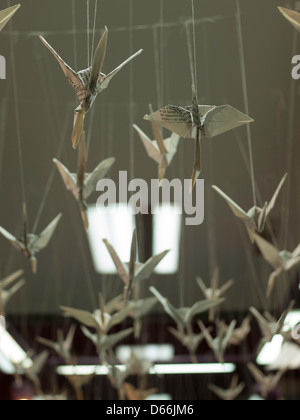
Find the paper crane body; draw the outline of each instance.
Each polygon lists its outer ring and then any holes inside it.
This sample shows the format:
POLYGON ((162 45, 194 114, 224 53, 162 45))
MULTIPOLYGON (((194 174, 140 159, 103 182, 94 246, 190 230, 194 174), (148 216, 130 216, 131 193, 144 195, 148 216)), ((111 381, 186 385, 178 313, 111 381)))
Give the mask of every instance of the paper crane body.
POLYGON ((24 217, 24 231, 23 236, 20 240, 16 238, 2 227, 0 227, 0 232, 6 239, 10 241, 13 246, 18 250, 22 252, 26 258, 30 260, 32 268, 33 273, 36 274, 37 272, 37 263, 36 254, 42 250, 47 247, 53 235, 62 216, 60 213, 45 229, 40 235, 28 234, 27 219, 23 211, 24 217))
POLYGON ((195 139, 196 143, 195 154, 195 159, 192 177, 192 187, 193 187, 202 170, 201 145, 201 139, 205 138, 209 139, 253 121, 252 119, 239 111, 228 105, 221 106, 199 105, 195 88, 193 86, 193 98, 191 106, 181 107, 169 105, 151 114, 144 117, 148 121, 158 124, 167 129, 177 134, 183 138, 190 138, 195 139))
POLYGON ((290 305, 287 310, 286 310, 278 321, 270 314, 266 312, 262 316, 255 308, 251 307, 250 310, 251 314, 254 316, 258 323, 263 337, 261 343, 260 349, 267 343, 272 342, 274 336, 281 334, 283 330, 286 319, 288 315, 295 305, 295 301, 292 301, 290 305))
POLYGON ((76 328, 75 326, 71 326, 66 338, 64 338, 63 333, 60 329, 58 332, 58 341, 56 342, 40 337, 37 340, 39 343, 55 351, 58 355, 60 357, 64 360, 67 365, 71 365, 74 364, 74 359, 72 356, 71 351, 75 334, 76 328))
POLYGON ((149 278, 152 274, 157 265, 158 265, 169 252, 169 250, 164 251, 158 255, 152 257, 144 264, 140 263, 136 263, 137 252, 136 249, 136 231, 134 231, 132 241, 130 255, 130 264, 124 264, 120 259, 117 253, 111 244, 105 239, 103 241, 114 263, 118 273, 124 284, 124 298, 125 304, 128 300, 132 289, 140 282, 149 278))
MULTIPOLYGON (((190 354, 192 355, 196 355, 197 350, 199 346, 205 338, 203 333, 199 334, 188 333, 186 334, 182 331, 170 327, 169 329, 168 329, 173 336, 186 348, 187 348, 190 354)), ((192 361, 196 361, 196 357, 192 359, 194 360, 192 361)))
POLYGON ((254 236, 255 241, 263 256, 266 261, 272 266, 274 270, 271 274, 269 278, 268 288, 267 293, 267 297, 270 297, 273 291, 275 284, 276 279, 284 272, 288 272, 299 265, 300 265, 300 244, 293 252, 285 251, 280 251, 274 246, 258 235, 254 236))
POLYGON ((0 281, 0 316, 5 316, 6 308, 6 306, 9 301, 15 293, 16 293, 25 285, 26 281, 22 279, 17 282, 14 286, 10 287, 13 283, 23 275, 23 272, 24 271, 20 270, 0 281))
POLYGON ((206 340, 208 345, 213 352, 215 356, 219 363, 224 364, 224 355, 229 345, 229 342, 232 335, 236 326, 236 321, 232 321, 228 330, 227 330, 221 326, 218 329, 218 335, 214 340, 213 338, 208 330, 200 320, 199 325, 206 340))
POLYGON ((18 10, 21 6, 20 4, 19 4, 0 11, 0 31, 3 29, 13 16, 18 10))
MULTIPOLYGON (((220 288, 219 287, 219 269, 215 269, 210 288, 207 288, 205 284, 201 278, 199 277, 197 278, 197 282, 204 295, 207 300, 211 301, 217 299, 221 297, 233 286, 234 282, 233 280, 228 281, 225 285, 220 288)), ((212 308, 210 311, 209 318, 210 322, 213 322, 215 317, 215 310, 212 308)))
POLYGON ((213 188, 227 203, 236 217, 243 221, 245 224, 250 238, 253 243, 254 241, 254 236, 256 232, 261 233, 264 231, 267 219, 274 207, 276 203, 277 199, 286 180, 288 174, 286 174, 281 181, 274 195, 269 203, 265 203, 263 209, 257 206, 253 207, 247 212, 246 212, 228 196, 221 190, 217 187, 213 185, 213 188))
POLYGON ((69 66, 62 59, 44 38, 40 36, 41 40, 58 61, 67 79, 75 91, 80 103, 79 107, 75 110, 74 127, 72 137, 72 143, 74 148, 77 148, 83 130, 85 114, 89 111, 98 94, 107 88, 112 79, 123 67, 137 56, 141 54, 143 50, 139 51, 124 62, 110 73, 106 75, 101 72, 105 57, 108 34, 108 30, 106 27, 104 33, 97 47, 93 62, 92 67, 82 71, 76 72, 69 66))
MULTIPOLYGON (((152 158, 159 166, 158 173, 158 177, 159 181, 163 180, 165 176, 165 172, 167 168, 171 163, 174 157, 177 152, 178 145, 180 140, 180 136, 174 132, 171 137, 165 140, 163 139, 162 135, 158 126, 155 122, 152 122, 153 134, 155 139, 153 142, 136 124, 134 127, 143 143, 146 150, 150 158, 152 158)), ((150 114, 154 113, 150 105, 150 114)))
POLYGON ((227 390, 225 390, 214 385, 213 384, 209 385, 209 389, 222 400, 227 401, 233 401, 237 399, 243 391, 245 388, 245 384, 243 383, 239 384, 239 377, 235 374, 232 380, 230 388, 227 390))
POLYGON ((284 17, 293 25, 295 29, 300 32, 300 13, 293 10, 287 9, 282 7, 278 7, 279 10, 284 17))
MULTIPOLYGON (((235 329, 229 341, 229 346, 236 346, 236 347, 241 345, 241 343, 245 341, 251 331, 251 316, 247 316, 243 321, 240 327, 235 329)), ((225 322, 221 322, 221 323, 226 331, 230 328, 226 325, 225 322)))
POLYGON ((96 191, 97 182, 104 178, 115 162, 115 158, 110 158, 100 163, 91 174, 86 174, 86 159, 85 138, 85 134, 83 133, 79 151, 78 166, 77 174, 72 173, 60 162, 56 159, 53 160, 63 180, 66 187, 73 195, 79 204, 83 222, 85 229, 88 230, 89 224, 87 213, 87 206, 86 201, 92 193, 96 191))
POLYGON ((248 368, 256 382, 260 385, 262 397, 266 399, 271 392, 277 387, 284 374, 286 373, 286 369, 284 369, 279 372, 275 375, 269 375, 267 376, 262 373, 254 364, 249 363, 248 368))

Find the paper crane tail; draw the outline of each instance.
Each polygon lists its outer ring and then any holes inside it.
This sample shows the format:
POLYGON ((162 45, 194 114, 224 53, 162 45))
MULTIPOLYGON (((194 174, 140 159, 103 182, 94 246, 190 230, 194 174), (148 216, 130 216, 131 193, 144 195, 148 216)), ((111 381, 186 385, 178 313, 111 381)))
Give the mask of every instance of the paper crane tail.
POLYGON ((76 150, 78 146, 79 145, 83 130, 84 124, 85 113, 84 110, 80 109, 75 111, 74 126, 72 136, 72 141, 73 149, 75 149, 76 150))
POLYGON ((275 286, 275 282, 278 277, 281 273, 282 270, 280 268, 280 272, 279 270, 277 270, 270 275, 269 280, 268 286, 267 293, 266 297, 269 298, 271 297, 273 291, 275 286))
POLYGON ((160 185, 163 180, 165 176, 165 169, 162 167, 160 167, 159 170, 159 179, 160 185))
POLYGON ((200 175, 202 171, 200 165, 199 167, 198 163, 195 163, 193 170, 191 182, 190 188, 190 192, 191 194, 193 190, 196 183, 196 181, 200 175))
POLYGON ((30 260, 33 274, 37 274, 37 259, 35 257, 31 257, 31 259, 30 260))
POLYGON ((84 227, 87 232, 89 229, 89 220, 87 215, 86 210, 81 210, 81 214, 83 222, 84 227))

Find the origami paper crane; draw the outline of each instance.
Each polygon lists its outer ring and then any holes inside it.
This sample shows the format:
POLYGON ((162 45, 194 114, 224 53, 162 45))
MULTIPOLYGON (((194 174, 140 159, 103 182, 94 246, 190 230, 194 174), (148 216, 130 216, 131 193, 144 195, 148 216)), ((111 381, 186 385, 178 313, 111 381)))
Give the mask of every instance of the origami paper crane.
POLYGON ((92 67, 82 71, 76 72, 69 66, 62 59, 44 38, 40 36, 41 40, 58 61, 67 79, 75 91, 80 103, 79 107, 75 110, 74 127, 72 137, 73 148, 76 149, 79 143, 83 129, 85 115, 90 109, 99 93, 106 89, 114 76, 127 64, 136 57, 141 54, 143 50, 139 51, 125 61, 108 75, 106 75, 101 72, 105 58, 108 35, 108 30, 106 27, 104 33, 97 47, 94 57, 92 67))
POLYGON ((36 274, 37 272, 37 263, 36 254, 42 250, 47 247, 53 235, 62 216, 62 214, 59 214, 44 230, 40 235, 28 234, 28 229, 26 213, 23 209, 23 236, 20 240, 16 238, 2 227, 0 227, 0 232, 6 239, 10 241, 15 248, 23 253, 26 258, 30 260, 32 268, 33 273, 36 274))
MULTIPOLYGON (((180 140, 180 136, 174 133, 173 133, 171 137, 165 140, 163 138, 160 130, 158 126, 155 122, 152 122, 153 133, 155 140, 153 141, 136 125, 133 126, 138 133, 140 138, 143 143, 146 150, 150 158, 157 162, 159 166, 158 171, 158 177, 159 181, 163 180, 165 176, 165 172, 167 168, 171 163, 174 157, 177 152, 178 145, 180 140)), ((153 112, 152 106, 150 104, 150 114, 154 113, 153 112)))
POLYGON ((186 332, 182 329, 177 329, 170 327, 168 329, 173 336, 189 351, 191 357, 191 361, 194 363, 198 363, 198 359, 196 355, 197 350, 199 346, 205 338, 203 333, 199 334, 195 334, 191 331, 186 332))
POLYGON ((169 300, 164 297, 153 287, 151 287, 150 290, 161 304, 166 312, 175 322, 179 328, 186 328, 191 322, 193 318, 197 315, 204 313, 212 308, 217 306, 224 302, 224 299, 217 299, 213 301, 200 301, 196 303, 190 308, 182 308, 176 309, 169 301, 169 300))
POLYGON ((132 334, 133 328, 122 330, 118 333, 114 334, 109 334, 109 331, 114 327, 122 323, 130 314, 133 308, 132 304, 128 304, 125 308, 111 315, 104 311, 105 306, 101 294, 100 297, 100 309, 95 311, 92 313, 85 311, 64 307, 60 307, 63 311, 77 320, 83 325, 81 329, 85 336, 93 342, 99 354, 100 359, 104 361, 107 352, 111 350, 116 344, 132 334), (86 327, 96 330, 96 334, 92 334, 86 327))
MULTIPOLYGON (((200 277, 197 278, 197 282, 205 297, 208 301, 212 301, 221 297, 233 286, 234 282, 233 280, 230 280, 220 288, 219 287, 220 277, 220 273, 218 268, 217 267, 214 271, 213 277, 211 282, 211 286, 212 287, 208 288, 200 277)), ((210 322, 213 322, 215 318, 215 310, 216 309, 212 308, 209 314, 209 318, 210 322)))
POLYGON ((199 321, 199 326, 203 333, 208 345, 213 352, 215 356, 219 363, 224 364, 224 355, 229 345, 230 338, 232 336, 236 326, 236 321, 232 321, 228 330, 227 330, 220 325, 219 324, 217 337, 214 340, 213 338, 208 330, 205 326, 202 321, 199 321))
POLYGON ((125 383, 124 384, 124 389, 126 394, 127 400, 132 401, 143 401, 145 400, 152 395, 156 394, 158 389, 154 388, 147 390, 138 389, 131 385, 131 384, 127 382, 125 383))
POLYGON ((211 384, 207 387, 216 395, 222 400, 227 401, 233 401, 237 399, 243 391, 245 388, 245 384, 243 383, 239 384, 239 379, 238 375, 234 375, 231 384, 230 388, 227 390, 225 390, 216 386, 212 384, 211 384))
POLYGON ((262 373, 254 364, 250 363, 249 362, 248 367, 248 368, 250 372, 255 380, 260 386, 261 392, 262 397, 266 399, 271 392, 277 387, 284 374, 285 374, 287 370, 285 369, 282 370, 275 375, 269 375, 267 376, 262 373))
POLYGON ((6 308, 7 304, 14 294, 15 294, 25 285, 26 281, 22 279, 20 280, 13 286, 8 290, 5 290, 13 283, 23 275, 23 270, 19 270, 0 281, 0 316, 5 316, 6 308))
POLYGON ((0 31, 4 28, 9 21, 21 6, 20 4, 13 6, 8 8, 1 11, 0 12, 0 31))
POLYGON ((295 301, 293 300, 278 322, 270 313, 266 312, 265 311, 264 316, 259 313, 255 308, 251 307, 250 311, 257 321, 259 325, 261 332, 263 336, 259 350, 267 343, 272 342, 274 336, 281 334, 284 327, 285 322, 288 315, 295 305, 295 301))
POLYGON ((78 165, 77 174, 72 173, 60 162, 56 159, 53 160, 63 180, 66 187, 73 195, 78 202, 80 209, 84 226, 87 231, 89 227, 89 223, 87 213, 87 206, 86 201, 92 193, 96 191, 97 182, 104 178, 115 162, 115 158, 111 158, 103 161, 96 167, 92 173, 86 173, 86 157, 85 138, 85 134, 83 131, 78 157, 78 165))
POLYGON ((263 208, 256 206, 252 207, 248 212, 246 212, 219 188, 215 186, 212 187, 227 203, 236 217, 243 221, 245 224, 250 238, 253 244, 254 240, 254 236, 256 232, 261 233, 264 231, 267 219, 271 212, 275 206, 277 199, 286 180, 288 174, 285 174, 273 196, 269 203, 267 201, 263 208))
POLYGON ((300 13, 286 8, 280 7, 278 7, 278 8, 281 13, 294 27, 295 28, 300 32, 300 13))
POLYGON ((130 304, 118 312, 112 315, 105 312, 103 302, 101 294, 99 297, 100 303, 100 309, 96 310, 92 313, 82 310, 75 309, 67 307, 61 306, 61 310, 78 321, 86 327, 90 328, 95 329, 100 336, 108 333, 114 326, 118 325, 124 321, 129 315, 133 308, 134 307, 130 304))
POLYGON ((284 272, 288 272, 299 265, 300 265, 300 244, 293 252, 285 251, 280 251, 274 246, 258 235, 255 235, 254 238, 256 244, 260 250, 265 260, 272 266, 274 270, 270 275, 269 280, 267 292, 267 297, 270 297, 273 291, 275 284, 276 279, 284 272))
POLYGON ((55 351, 59 357, 63 359, 67 365, 74 365, 74 358, 71 353, 74 337, 76 330, 76 328, 73 324, 70 328, 66 338, 64 338, 63 331, 58 329, 58 341, 56 342, 40 337, 36 339, 39 343, 55 351))
POLYGON ((126 364, 126 370, 130 376, 144 376, 148 375, 149 371, 153 366, 153 363, 146 360, 142 360, 132 351, 131 355, 129 359, 126 364))
POLYGON ((199 105, 195 86, 192 87, 193 94, 192 105, 184 107, 169 105, 150 115, 146 115, 144 119, 158 124, 172 132, 176 133, 183 138, 192 138, 196 140, 195 154, 195 158, 192 176, 192 188, 194 187, 196 180, 199 176, 202 170, 201 143, 201 139, 205 138, 209 139, 253 121, 252 119, 229 105, 219 106, 199 105))
MULTIPOLYGON (((228 346, 236 346, 236 347, 241 345, 241 343, 245 341, 251 331, 251 316, 247 316, 243 321, 240 327, 235 329, 229 341, 228 346)), ((221 322, 216 324, 221 324, 226 331, 229 329, 229 325, 228 327, 225 322, 221 322)))
POLYGON ((118 343, 122 341, 132 334, 134 330, 131 328, 126 329, 114 334, 92 334, 87 328, 83 327, 81 329, 84 335, 89 339, 90 339, 95 346, 101 361, 104 362, 106 357, 106 354, 115 347, 118 343))
POLYGON ((119 276, 122 280, 124 284, 124 299, 125 303, 127 303, 131 293, 132 289, 140 282, 144 280, 149 279, 152 274, 154 270, 157 266, 169 252, 169 249, 157 255, 150 258, 146 263, 142 263, 136 262, 137 255, 136 244, 136 230, 134 230, 133 235, 130 254, 130 262, 127 264, 123 264, 113 246, 105 238, 103 241, 114 263, 117 270, 119 276))

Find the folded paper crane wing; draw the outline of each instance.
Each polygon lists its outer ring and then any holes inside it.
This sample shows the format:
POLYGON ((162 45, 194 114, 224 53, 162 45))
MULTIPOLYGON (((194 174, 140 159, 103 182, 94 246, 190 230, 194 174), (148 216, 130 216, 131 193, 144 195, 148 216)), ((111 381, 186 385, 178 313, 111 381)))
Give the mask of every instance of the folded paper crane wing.
POLYGON ((162 137, 158 127, 154 122, 153 127, 157 128, 152 130, 156 133, 155 140, 153 141, 136 125, 133 126, 139 135, 140 138, 143 143, 147 153, 159 166, 159 179, 160 181, 164 178, 165 170, 171 163, 173 159, 177 152, 178 146, 180 140, 180 136, 173 132, 171 137, 165 140, 164 141, 162 137))
POLYGON ((300 249, 299 245, 292 254, 286 251, 279 252, 275 247, 260 236, 255 234, 254 237, 255 241, 263 256, 266 261, 273 267, 275 271, 270 275, 268 288, 267 295, 268 298, 271 294, 275 285, 275 282, 279 275, 284 271, 288 271, 300 264, 300 254, 299 256, 300 249))
POLYGON ((1 11, 0 12, 0 31, 4 28, 9 21, 21 6, 20 4, 13 6, 1 11))
POLYGON ((227 390, 223 389, 212 384, 209 385, 209 389, 217 396, 222 400, 229 401, 231 401, 236 400, 243 391, 245 389, 245 385, 244 383, 238 384, 239 379, 237 375, 235 375, 232 381, 232 383, 231 387, 227 390))
POLYGON ((110 255, 117 270, 118 274, 123 281, 125 285, 128 285, 129 281, 129 277, 128 270, 119 257, 113 246, 107 241, 109 240, 104 239, 103 241, 110 255))
POLYGON ((24 248, 24 244, 23 246, 22 242, 17 239, 11 234, 6 230, 4 228, 0 227, 0 234, 9 241, 10 241, 13 246, 18 250, 23 250, 24 248))
POLYGON ((266 214, 267 218, 268 216, 275 206, 276 202, 281 191, 285 183, 288 176, 286 173, 280 183, 275 192, 266 209, 266 214))
POLYGON ((30 246, 34 252, 35 253, 37 253, 47 247, 62 217, 62 214, 59 214, 44 230, 42 233, 35 238, 30 241, 30 246))
POLYGON ((23 270, 19 270, 1 280, 0 283, 0 288, 3 289, 8 287, 14 282, 21 277, 24 273, 24 271, 23 270))
MULTIPOLYGON (((254 120, 229 105, 218 106, 200 105, 199 107, 199 111, 201 118, 201 125, 203 126, 206 139, 207 138, 212 138, 238 127, 239 127, 252 122, 254 120)), ((149 115, 146 115, 144 118, 149 121, 154 122, 175 133, 184 138, 195 138, 195 127, 193 115, 191 109, 193 107, 180 107, 169 105, 149 115)))
POLYGON ((100 326, 101 327, 97 321, 94 315, 87 311, 61 306, 61 310, 65 312, 84 325, 91 328, 96 328, 97 330, 100 326))
POLYGON ((281 7, 278 7, 279 10, 284 17, 300 32, 300 13, 293 10, 281 7))
POLYGON ((247 223, 248 222, 251 220, 248 214, 237 204, 228 196, 220 189, 216 186, 211 187, 226 201, 229 206, 236 217, 247 223))
POLYGON ((0 281, 0 315, 5 316, 6 308, 6 306, 10 300, 26 283, 27 282, 23 279, 19 280, 15 285, 12 285, 15 281, 21 277, 23 273, 23 270, 19 270, 0 281), (6 289, 9 288, 9 290, 6 289))
POLYGON ((150 277, 153 273, 155 269, 166 256, 166 255, 171 251, 167 250, 161 253, 150 258, 146 263, 142 264, 138 270, 136 271, 133 284, 134 286, 140 282, 144 280, 146 280, 150 278, 150 277))

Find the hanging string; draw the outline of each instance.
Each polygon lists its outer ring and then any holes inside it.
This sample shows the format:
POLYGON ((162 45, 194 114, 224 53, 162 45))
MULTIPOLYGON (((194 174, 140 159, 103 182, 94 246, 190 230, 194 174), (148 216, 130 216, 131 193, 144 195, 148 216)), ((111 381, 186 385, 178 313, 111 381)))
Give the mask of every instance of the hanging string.
POLYGON ((88 68, 90 65, 90 0, 87 0, 87 56, 88 68))
POLYGON ((74 62, 75 68, 77 71, 78 67, 78 63, 77 46, 76 27, 76 9, 75 0, 72 0, 72 19, 73 37, 73 42, 74 58, 74 62))
MULTIPOLYGON (((286 199, 284 200, 285 206, 283 215, 283 219, 285 222, 284 235, 284 249, 287 249, 288 245, 289 229, 290 214, 291 194, 292 170, 293 147, 293 143, 294 137, 293 138, 294 131, 295 111, 296 83, 293 78, 291 78, 290 89, 289 120, 288 118, 287 148, 286 167, 289 174, 287 181, 286 199)), ((298 43, 298 36, 297 32, 293 29, 293 56, 297 55, 298 43)))
MULTIPOLYGON (((45 207, 46 202, 51 189, 54 178, 57 171, 56 167, 53 164, 53 167, 50 173, 46 186, 42 200, 40 206, 38 210, 37 216, 33 226, 32 233, 35 234, 39 225, 43 211, 45 207)), ((62 152, 64 145, 69 123, 69 119, 65 117, 64 125, 61 131, 61 139, 58 146, 55 156, 59 159, 62 153, 62 152)))
MULTIPOLYGON (((236 6, 237 12, 236 16, 237 30, 237 35, 239 47, 239 51, 241 71, 243 92, 244 99, 245 113, 249 116, 249 107, 248 94, 246 72, 245 57, 244 50, 243 37, 241 17, 241 13, 239 0, 236 0, 236 6)), ((247 133, 249 153, 251 173, 251 178, 253 197, 254 206, 258 205, 257 204, 256 195, 256 187, 254 171, 253 153, 252 146, 252 138, 250 124, 247 124, 247 133)))
MULTIPOLYGON (((98 0, 95 0, 94 18, 93 28, 92 45, 92 50, 91 48, 92 55, 92 59, 93 61, 93 57, 95 45, 95 38, 96 26, 97 18, 98 4, 98 0)), ((92 66, 92 63, 91 64, 92 66)))
POLYGON ((163 106, 162 101, 162 90, 161 81, 162 83, 160 68, 160 61, 161 59, 159 53, 159 45, 158 28, 157 26, 153 26, 153 36, 154 54, 155 74, 156 84, 157 96, 158 108, 160 108, 163 106))
POLYGON ((192 18, 193 36, 193 47, 194 65, 194 85, 195 83, 196 93, 198 90, 198 86, 197 67, 197 63, 196 44, 196 33, 195 14, 195 9, 194 0, 191 0, 192 4, 192 18))
MULTIPOLYGON (((15 109, 16 128, 17 134, 18 153, 19 167, 21 188, 22 196, 22 200, 24 208, 23 209, 26 216, 27 216, 27 209, 26 198, 24 172, 23 154, 22 147, 21 134, 20 119, 20 115, 18 103, 18 90, 16 72, 14 45, 15 38, 11 34, 10 41, 10 48, 11 62, 13 85, 13 93, 15 109)), ((10 30, 12 30, 12 22, 10 22, 10 30)))
MULTIPOLYGON (((134 177, 135 153, 134 155, 135 150, 134 145, 134 133, 133 129, 134 119, 134 112, 133 105, 134 107, 133 98, 134 75, 133 72, 133 62, 131 61, 129 65, 130 77, 129 87, 130 91, 129 99, 130 103, 130 117, 129 115, 130 123, 130 131, 129 164, 129 170, 131 179, 135 178, 134 177)), ((134 46, 133 39, 133 0, 129 0, 129 44, 130 55, 132 55, 134 46)))
POLYGON ((160 109, 163 105, 164 95, 164 26, 163 28, 164 20, 164 9, 163 0, 160 0, 160 87, 161 89, 159 99, 159 107, 160 109))

